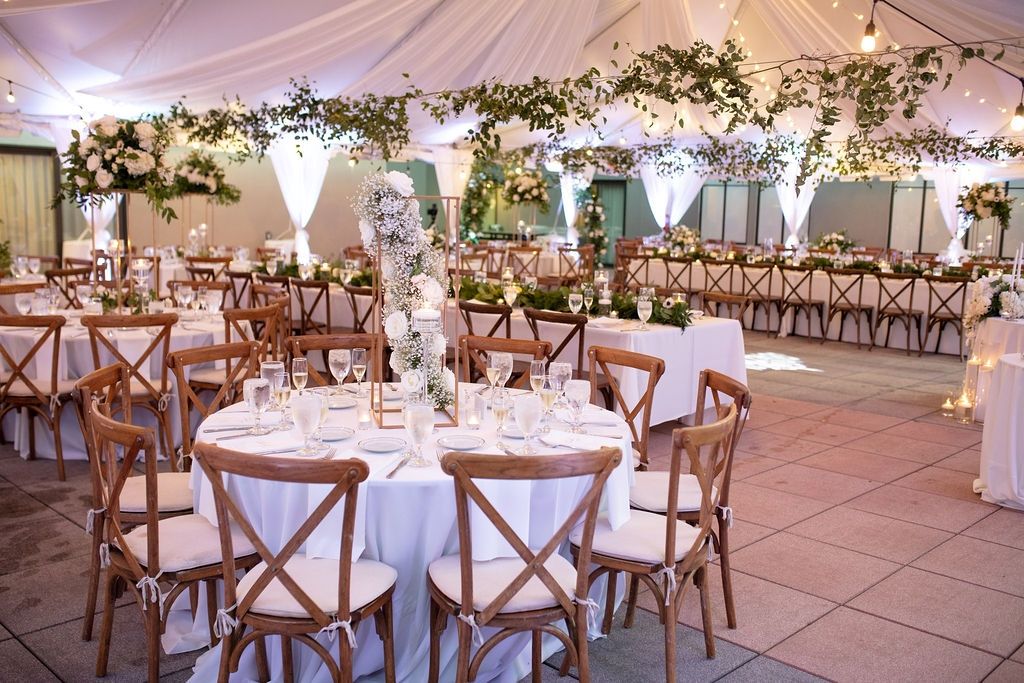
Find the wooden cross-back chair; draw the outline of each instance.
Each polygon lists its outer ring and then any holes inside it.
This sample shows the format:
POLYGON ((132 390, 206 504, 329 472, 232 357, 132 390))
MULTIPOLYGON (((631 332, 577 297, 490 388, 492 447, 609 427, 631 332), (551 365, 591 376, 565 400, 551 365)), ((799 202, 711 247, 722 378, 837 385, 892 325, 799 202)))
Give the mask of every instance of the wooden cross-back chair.
POLYGON ((750 299, 752 313, 750 329, 755 330, 757 311, 763 309, 765 314, 765 329, 766 335, 771 336, 771 314, 773 310, 778 314, 781 308, 781 297, 776 293, 773 286, 774 275, 776 271, 774 264, 766 263, 741 263, 737 264, 740 272, 742 287, 740 293, 750 299))
POLYGON ((178 408, 182 431, 182 444, 179 455, 179 470, 189 471, 193 447, 193 412, 202 421, 217 411, 242 399, 243 395, 242 386, 245 379, 257 377, 259 373, 259 344, 253 341, 242 341, 205 347, 176 351, 169 354, 166 359, 167 366, 174 375, 177 390, 178 408), (212 387, 205 382, 197 386, 197 366, 213 365, 222 363, 224 368, 206 367, 217 380, 212 387), (200 397, 204 390, 212 390, 213 396, 206 400, 200 397))
POLYGON ((88 280, 92 272, 90 268, 55 268, 47 271, 46 276, 48 286, 57 288, 64 300, 63 309, 80 309, 84 306, 78 299, 74 284, 88 280))
POLYGON ((209 291, 220 291, 225 302, 229 291, 229 283, 220 281, 189 279, 191 280, 171 280, 167 282, 170 297, 175 306, 179 306, 177 287, 191 287, 194 293, 193 296, 198 295, 198 288, 205 288, 209 291))
POLYGON ((942 335, 947 325, 951 325, 961 339, 960 352, 961 360, 963 356, 963 331, 962 316, 967 294, 967 289, 970 282, 968 278, 945 276, 924 275, 924 279, 929 289, 927 317, 919 356, 927 344, 928 339, 934 328, 938 326, 938 335, 935 348, 936 354, 940 349, 942 335), (948 287, 947 293, 940 290, 943 286, 948 287))
POLYGON ((309 386, 326 386, 330 384, 331 375, 329 367, 329 351, 335 349, 353 349, 362 348, 367 350, 367 359, 368 371, 363 381, 376 381, 381 378, 384 368, 378 367, 376 346, 379 342, 379 336, 368 333, 338 333, 334 334, 320 334, 297 336, 291 336, 287 342, 291 359, 308 357, 311 352, 321 351, 324 375, 312 362, 307 362, 309 386))
POLYGON ((273 247, 256 247, 256 253, 257 259, 264 262, 272 258, 285 258, 280 249, 273 247))
POLYGON ((58 478, 64 482, 65 474, 60 424, 64 405, 71 400, 72 382, 58 379, 61 331, 66 319, 62 316, 14 315, 0 315, 0 328, 33 333, 27 352, 14 351, 0 342, 0 371, 6 365, 6 372, 0 372, 0 421, 8 412, 19 411, 28 421, 29 445, 29 458, 33 460, 36 456, 35 418, 39 418, 53 432, 58 478), (34 368, 43 363, 49 363, 48 372, 30 376, 34 368))
MULTIPOLYGON (((729 504, 732 468, 735 450, 742 434, 752 401, 752 396, 747 386, 724 374, 710 369, 701 371, 698 388, 695 424, 700 425, 726 417, 730 406, 736 406, 736 421, 724 459, 720 460, 713 471, 714 483, 718 493, 718 500, 714 510, 716 528, 711 531, 714 550, 719 553, 728 628, 737 628, 730 568, 729 531, 732 525, 733 513, 729 504), (710 406, 714 409, 709 418, 705 414, 710 406)), ((669 473, 664 471, 634 472, 634 484, 630 491, 630 503, 633 508, 666 515, 669 473)), ((694 474, 680 474, 677 511, 677 516, 682 522, 699 523, 701 490, 694 474)), ((631 615, 635 608, 638 589, 638 578, 631 579, 627 601, 627 614, 631 615)))
MULTIPOLYGON (((674 430, 665 515, 633 510, 628 521, 613 531, 606 519, 598 520, 589 562, 599 566, 590 575, 591 584, 603 574, 608 574, 608 593, 614 598, 615 578, 618 572, 628 572, 631 581, 642 581, 652 592, 664 630, 666 683, 675 683, 677 647, 676 637, 677 617, 685 594, 691 582, 699 589, 706 655, 712 659, 715 655, 708 572, 712 525, 720 494, 714 485, 715 475, 728 455, 730 439, 735 429, 736 407, 730 404, 724 417, 712 423, 674 430), (700 493, 696 520, 690 525, 678 519, 682 454, 684 450, 689 459, 690 473, 695 477, 700 493)), ((578 562, 585 559, 583 534, 578 529, 571 537, 571 550, 578 562)), ((605 626, 611 627, 611 609, 605 614, 605 626)), ((627 627, 631 627, 633 612, 627 612, 627 627)))
POLYGON ((848 316, 852 316, 856 324, 857 348, 861 347, 861 317, 866 315, 868 331, 870 332, 874 309, 874 305, 863 303, 863 285, 866 274, 864 270, 850 269, 830 269, 826 271, 829 279, 829 304, 827 321, 825 325, 826 334, 834 318, 839 315, 840 324, 837 340, 842 341, 844 324, 848 316))
POLYGON ((500 277, 507 261, 506 248, 502 247, 486 247, 486 271, 489 278, 496 278, 500 277))
POLYGON ((790 334, 794 334, 796 327, 796 317, 801 312, 806 313, 808 326, 807 337, 809 341, 813 339, 811 329, 814 311, 818 313, 819 325, 821 336, 821 343, 824 343, 825 336, 826 301, 814 298, 813 289, 814 280, 813 275, 815 269, 801 266, 778 266, 780 270, 781 292, 781 303, 778 328, 775 335, 780 335, 784 317, 787 312, 793 311, 793 322, 790 334), (806 286, 806 294, 802 293, 806 286))
POLYGON ((462 270, 472 273, 481 272, 487 272, 487 260, 488 256, 486 251, 467 252, 460 255, 460 261, 462 270))
POLYGON ((913 324, 917 322, 919 351, 923 346, 922 336, 924 312, 914 308, 914 291, 918 276, 908 273, 875 273, 878 284, 878 295, 875 320, 870 349, 877 345, 878 331, 884 322, 886 326, 886 334, 884 346, 888 347, 893 322, 902 322, 907 331, 906 354, 910 356, 910 350, 913 324))
POLYGON ((650 256, 635 254, 623 257, 622 283, 620 283, 624 289, 634 289, 640 287, 647 287, 650 283, 649 278, 650 256))
POLYGON ((618 448, 606 448, 595 451, 520 459, 510 463, 508 457, 454 452, 442 456, 441 468, 453 478, 459 537, 459 553, 434 560, 428 568, 427 583, 431 598, 429 682, 439 680, 440 639, 450 617, 455 617, 458 633, 457 681, 474 680, 490 648, 514 633, 531 632, 532 642, 533 681, 540 681, 543 669, 542 634, 554 635, 566 648, 561 673, 564 677, 571 665, 576 665, 581 681, 589 681, 587 630, 589 602, 589 556, 603 487, 622 457, 618 448), (592 476, 588 487, 544 544, 524 542, 479 487, 475 480, 546 480, 569 479, 592 476), (517 556, 476 563, 472 550, 471 506, 477 508, 515 552, 517 556), (576 569, 557 552, 576 528, 580 541, 576 569), (549 594, 524 595, 527 583, 541 582, 549 594), (484 642, 480 629, 487 626, 501 629, 484 642), (568 635, 551 625, 562 620, 567 624, 568 635), (470 656, 474 640, 481 646, 470 656))
POLYGON ((40 266, 39 273, 44 274, 50 270, 55 269, 60 267, 60 258, 56 256, 46 255, 27 255, 26 259, 38 259, 40 262, 40 266))
POLYGON ((733 273, 736 266, 735 261, 727 260, 703 260, 705 275, 705 281, 703 291, 727 294, 732 294, 733 273))
POLYGON ((258 284, 254 282, 250 290, 252 307, 259 307, 276 306, 279 311, 279 317, 277 325, 277 331, 278 337, 276 345, 281 353, 285 352, 287 338, 291 333, 291 297, 284 288, 271 284, 258 284))
POLYGON ((573 340, 577 345, 573 376, 577 378, 592 381, 603 396, 606 408, 612 410, 614 398, 607 377, 599 376, 592 379, 584 364, 585 336, 588 319, 586 315, 567 312, 549 311, 524 307, 523 312, 535 340, 542 340, 541 324, 547 325, 544 336, 552 342, 553 350, 546 355, 549 362, 556 361, 573 340), (560 342, 554 339, 553 326, 561 328, 565 333, 560 342))
POLYGON ((511 321, 512 307, 506 304, 492 304, 473 302, 460 299, 458 303, 459 311, 466 324, 468 335, 492 337, 499 333, 500 328, 504 327, 504 338, 511 338, 511 321), (496 316, 493 323, 488 331, 484 332, 482 328, 474 329, 473 320, 476 315, 483 316, 496 316))
MULTIPOLYGON (((202 516, 194 513, 167 517, 160 514, 156 449, 153 430, 119 422, 92 408, 92 400, 84 402, 88 437, 92 439, 101 487, 102 505, 106 510, 101 530, 101 554, 106 565, 104 612, 95 672, 97 677, 106 676, 115 612, 115 599, 127 590, 141 610, 144 621, 147 646, 147 678, 150 683, 159 682, 160 638, 166 625, 166 618, 176 599, 186 590, 192 591, 202 583, 206 585, 208 626, 213 634, 216 626, 216 581, 222 577, 221 545, 218 530, 202 516), (127 486, 137 465, 143 466, 145 491, 144 520, 138 521, 138 512, 128 516, 138 526, 133 526, 124 517, 121 509, 127 486), (170 584, 166 590, 160 583, 170 584)), ((239 556, 233 565, 244 570, 256 564, 252 546, 239 541, 233 549, 239 556)), ((230 537, 234 531, 226 524, 222 530, 230 537)))
POLYGON ((94 263, 91 259, 72 257, 64 257, 64 266, 67 268, 78 268, 83 267, 88 268, 92 273, 94 263))
POLYGON ((225 605, 231 605, 235 616, 225 615, 218 630, 222 637, 219 680, 227 681, 230 673, 237 670, 239 659, 246 647, 255 642, 259 680, 270 680, 265 645, 265 636, 280 635, 285 680, 292 680, 292 641, 308 646, 321 658, 333 681, 352 681, 355 630, 372 615, 384 651, 385 681, 395 683, 395 666, 392 601, 397 572, 387 564, 365 559, 352 561, 358 487, 369 475, 368 465, 360 459, 308 460, 270 456, 254 459, 249 454, 232 451, 201 442, 195 447, 196 458, 212 488, 220 533, 225 605), (239 479, 330 487, 324 498, 277 552, 272 551, 254 527, 254 521, 225 485, 225 474, 239 479), (338 541, 339 559, 313 558, 300 551, 321 522, 340 505, 343 515, 338 541), (257 554, 260 562, 240 580, 236 579, 239 563, 235 560, 237 541, 226 530, 235 525, 257 554), (322 631, 339 640, 339 660, 314 638, 322 631))
POLYGON ((356 261, 358 269, 364 269, 369 259, 369 257, 365 249, 362 245, 350 245, 343 248, 342 253, 344 259, 349 260, 356 261))
POLYGON ((212 282, 216 280, 216 269, 209 267, 186 265, 185 270, 190 279, 195 280, 199 280, 208 282, 212 282))
POLYGON ((329 297, 329 282, 325 280, 304 280, 292 277, 290 286, 296 294, 300 312, 299 334, 330 334, 334 332, 331 323, 331 309, 329 297), (324 318, 322 322, 315 320, 315 315, 319 309, 323 310, 324 318))
MULTIPOLYGON (((45 285, 41 282, 16 282, 14 283, 0 283, 0 297, 5 296, 15 296, 18 294, 33 293, 45 285)), ((17 311, 8 311, 0 304, 0 315, 12 315, 17 311)))
POLYGON ((685 257, 664 257, 663 260, 666 271, 665 288, 674 292, 682 292, 685 296, 688 304, 695 293, 701 291, 693 287, 693 274, 695 266, 693 259, 685 257))
MULTIPOLYGON (((590 378, 602 375, 607 378, 614 401, 614 406, 619 409, 630 430, 634 446, 633 451, 633 463, 635 469, 646 470, 648 466, 648 448, 650 428, 650 418, 656 386, 664 372, 665 365, 662 359, 644 354, 609 347, 591 346, 588 352, 590 363, 590 378), (623 396, 615 371, 619 367, 630 368, 647 373, 647 386, 644 392, 634 405, 630 405, 623 396)), ((591 379, 591 402, 597 402, 598 386, 591 379)))
POLYGON ((284 349, 279 345, 280 336, 278 328, 281 316, 280 306, 272 305, 255 308, 239 308, 227 309, 223 311, 225 327, 225 341, 239 340, 257 342, 257 355, 260 362, 267 360, 280 360, 284 355, 284 349))
POLYGON ((729 294, 713 291, 708 291, 700 293, 701 308, 707 316, 721 317, 721 307, 726 307, 726 317, 739 321, 742 327, 745 315, 751 303, 750 297, 737 294, 729 294))
POLYGON ((252 273, 228 270, 224 270, 230 287, 232 307, 237 308, 241 308, 249 304, 250 298, 249 288, 252 284, 252 273))
MULTIPOLYGON (((474 384, 480 377, 486 377, 487 357, 490 353, 500 352, 529 357, 533 360, 544 360, 551 352, 551 343, 547 341, 508 339, 467 335, 462 335, 459 339, 459 352, 461 360, 461 381, 474 384)), ((512 374, 506 386, 512 388, 521 388, 528 386, 529 380, 528 366, 524 368, 521 364, 519 368, 514 364, 512 374)))
POLYGON ((540 247, 525 247, 517 246, 508 248, 506 265, 512 269, 513 275, 517 281, 521 281, 526 277, 538 277, 541 251, 540 247))
POLYGON ((373 310, 373 287, 368 287, 354 286, 346 283, 343 287, 346 293, 352 313, 353 319, 353 332, 360 333, 365 333, 370 332, 369 318, 373 310))
POLYGON ((231 256, 211 256, 207 257, 197 256, 189 256, 185 258, 186 264, 186 268, 207 269, 212 271, 212 277, 209 279, 218 279, 226 269, 233 259, 231 256))
POLYGON ((104 367, 104 362, 101 353, 110 356, 115 363, 123 363, 128 367, 130 376, 129 393, 133 408, 141 408, 153 414, 157 422, 166 456, 170 459, 173 469, 177 471, 168 411, 172 396, 169 383, 168 368, 164 360, 168 356, 171 330, 178 321, 177 313, 130 315, 88 315, 81 318, 82 323, 88 330, 95 370, 104 367), (123 355, 115 342, 107 333, 123 328, 140 329, 145 327, 152 338, 145 350, 132 363, 123 355), (159 379, 154 382, 142 368, 150 368, 154 353, 159 360, 159 379), (148 328, 160 328, 156 333, 150 333, 148 328))

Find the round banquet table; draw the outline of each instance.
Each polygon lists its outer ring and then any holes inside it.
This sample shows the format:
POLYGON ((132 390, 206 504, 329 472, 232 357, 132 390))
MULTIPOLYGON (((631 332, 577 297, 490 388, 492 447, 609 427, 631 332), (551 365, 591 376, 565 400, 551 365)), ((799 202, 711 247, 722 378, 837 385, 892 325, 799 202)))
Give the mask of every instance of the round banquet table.
POLYGON ((975 408, 975 419, 979 422, 985 422, 987 419, 993 373, 992 368, 996 360, 1006 354, 1024 353, 1024 320, 1010 320, 997 317, 990 317, 981 321, 976 333, 972 349, 972 355, 976 355, 984 365, 978 369, 977 388, 977 398, 975 408))
MULTIPOLYGON (((441 471, 436 456, 436 440, 446 435, 476 435, 486 442, 476 452, 497 454, 495 425, 488 412, 479 431, 456 427, 437 427, 423 448, 431 466, 422 468, 402 467, 391 480, 385 477, 401 460, 401 451, 382 455, 365 451, 358 445, 373 436, 407 437, 404 429, 356 429, 354 436, 334 444, 337 458, 360 458, 369 464, 370 474, 359 490, 353 558, 373 559, 391 565, 399 572, 394 599, 396 667, 399 681, 426 681, 429 655, 428 622, 430 601, 425 578, 428 565, 437 558, 459 552, 452 478, 441 471)), ((476 481, 498 510, 531 548, 544 545, 589 487, 590 477, 551 481, 476 481)), ((328 487, 262 481, 228 475, 224 483, 269 548, 276 553, 322 499, 328 487)), ((592 405, 584 414, 588 434, 571 436, 565 423, 552 421, 552 435, 581 450, 615 445, 630 453, 629 429, 619 416, 592 405)), ((530 635, 526 633, 507 639, 488 654, 476 680, 517 682, 530 671, 530 635)), ((625 457, 606 483, 600 506, 615 528, 629 519, 628 493, 632 478, 631 458, 625 457)), ((354 652, 354 678, 383 681, 383 650, 372 624, 364 623, 356 630, 358 645, 354 652)), ((475 560, 516 555, 485 517, 477 512, 471 516, 475 560)), ((305 553, 322 557, 338 558, 342 511, 340 503, 306 542, 305 553)), ((270 449, 294 448, 302 439, 295 428, 263 436, 221 440, 221 446, 255 454, 270 449)), ((329 681, 329 673, 310 649, 297 645, 292 652, 297 681, 329 681)), ((212 490, 200 467, 191 469, 196 512, 217 523, 212 490)), ((246 408, 237 404, 210 416, 200 427, 196 440, 213 441, 204 430, 225 425, 251 424, 246 408)), ((450 620, 441 642, 441 680, 453 680, 458 641, 454 621, 450 620)), ((220 651, 218 646, 198 658, 192 681, 216 681, 220 651)), ((169 632, 164 639, 165 650, 177 642, 208 643, 206 619, 198 619, 186 637, 169 632)), ((356 427, 355 407, 330 410, 327 427, 356 427)), ((252 680, 256 677, 254 647, 246 650, 233 680, 252 680)), ((282 666, 279 643, 267 644, 272 680, 282 680, 282 666)), ((603 578, 591 588, 591 597, 603 605, 606 590, 603 578)), ((561 647, 555 638, 545 635, 545 658, 561 647)), ((570 450, 545 447, 535 439, 540 455, 556 455, 570 450)), ((336 655, 338 647, 321 634, 318 639, 336 655)), ((505 437, 505 443, 517 450, 523 441, 505 437)), ((188 616, 187 604, 173 611, 188 616)), ((497 630, 484 627, 485 639, 497 630)), ((568 546, 561 551, 569 559, 568 546)), ((204 604, 197 613, 205 614, 204 604)))
MULTIPOLYGON (((67 321, 61 332, 57 380, 76 380, 95 369, 88 331, 81 323, 82 310, 60 311, 67 321)), ((180 320, 172 329, 168 349, 173 351, 225 343, 224 315, 202 315, 196 321, 191 311, 176 310, 180 320)), ((73 404, 67 404, 60 422, 64 459, 87 459, 87 453, 73 404)), ((136 328, 116 331, 112 340, 120 353, 134 363, 154 339, 145 330, 136 328)), ((23 329, 1 328, 0 343, 16 359, 24 357, 42 332, 23 329)), ((18 412, 12 411, 3 418, 3 431, 23 458, 29 456, 28 421, 18 412)), ((40 387, 49 387, 53 342, 51 338, 37 353, 25 371, 28 376, 38 379, 40 387)), ((36 457, 55 458, 54 433, 36 424, 36 457)), ((181 430, 177 400, 172 398, 169 409, 171 436, 176 446, 180 444, 181 430)), ((151 356, 148 368, 149 377, 157 389, 163 367, 163 358, 158 347, 151 356)), ((139 425, 156 427, 155 421, 150 413, 138 409, 132 419, 139 425)), ((101 367, 115 361, 110 352, 100 348, 101 367)), ((168 371, 170 394, 175 395, 176 389, 173 375, 168 371)))
POLYGON ((980 465, 980 476, 974 483, 974 491, 980 493, 984 501, 1024 511, 1024 354, 1012 353, 1001 356, 995 365, 988 394, 987 416, 984 427, 980 465))

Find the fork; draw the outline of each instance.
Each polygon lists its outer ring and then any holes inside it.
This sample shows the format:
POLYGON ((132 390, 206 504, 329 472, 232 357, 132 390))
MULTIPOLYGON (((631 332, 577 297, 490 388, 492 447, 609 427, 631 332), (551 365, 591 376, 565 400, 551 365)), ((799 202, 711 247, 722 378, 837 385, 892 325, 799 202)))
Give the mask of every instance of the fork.
POLYGON ((332 459, 336 453, 337 449, 334 447, 330 447, 327 451, 321 458, 327 460, 332 459))

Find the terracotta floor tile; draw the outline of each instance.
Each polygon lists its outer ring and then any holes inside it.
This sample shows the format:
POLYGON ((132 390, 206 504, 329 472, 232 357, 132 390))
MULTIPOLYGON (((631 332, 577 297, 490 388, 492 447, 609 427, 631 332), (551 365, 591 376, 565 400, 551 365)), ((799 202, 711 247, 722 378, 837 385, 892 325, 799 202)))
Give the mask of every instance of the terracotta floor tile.
POLYGON ((951 533, 842 506, 838 506, 789 527, 787 532, 903 564, 910 562, 951 537, 951 533))
POLYGON ((776 396, 767 395, 763 396, 755 396, 758 408, 761 409, 794 417, 799 417, 822 410, 820 405, 810 402, 776 396))
POLYGON ((903 477, 923 466, 919 463, 841 447, 837 447, 802 459, 798 464, 861 478, 866 480, 887 483, 903 477))
POLYGON ((782 529, 808 517, 814 515, 831 506, 820 501, 752 485, 737 480, 731 485, 730 502, 736 518, 774 529, 782 529))
POLYGON ((737 570, 835 602, 845 602, 898 569, 900 565, 784 532, 779 532, 732 554, 732 567, 737 570))
POLYGON ((983 504, 979 495, 973 491, 974 475, 967 473, 933 466, 921 469, 893 482, 894 486, 909 488, 954 498, 961 500, 983 504))
POLYGON ((876 398, 868 398, 847 403, 844 407, 850 409, 906 419, 913 419, 932 412, 935 408, 902 403, 876 398))
POLYGON ((771 657, 814 674, 837 681, 878 682, 904 681, 955 682, 980 680, 999 664, 998 657, 913 629, 841 606, 766 653, 771 657))
POLYGON ((748 478, 744 482, 798 495, 829 503, 838 504, 858 496, 880 484, 855 477, 805 466, 798 463, 792 463, 748 478))
MULTIPOLYGON (((728 530, 730 553, 751 544, 776 532, 776 530, 771 528, 753 523, 745 520, 735 519, 732 528, 728 530)), ((717 553, 714 557, 718 559, 717 553)))
POLYGON ((1005 508, 1000 508, 980 521, 963 531, 963 535, 1014 547, 1024 551, 1024 512, 1017 511, 1005 508))
POLYGON ((849 602, 848 606, 1005 657, 1011 655, 1024 641, 1024 599, 910 567, 905 567, 849 602))
POLYGON ((1022 646, 1015 654, 1011 656, 1011 659, 1018 662, 1024 663, 1024 646, 1022 646))
POLYGON ((997 669, 984 679, 984 683, 1019 683, 1024 680, 1024 665, 1013 661, 1007 660, 1002 663, 997 669))
POLYGON ((732 481, 739 481, 751 476, 786 464, 786 461, 758 455, 742 453, 741 451, 736 451, 734 455, 734 459, 732 467, 732 481))
POLYGON ((956 536, 912 562, 912 566, 1015 595, 1024 597, 1024 551, 964 536, 956 536))
POLYGON ((772 412, 766 409, 762 410, 759 405, 753 407, 748 415, 745 429, 761 429, 769 425, 786 420, 791 417, 783 413, 772 412))
POLYGON ((851 409, 844 407, 826 408, 826 409, 808 416, 807 419, 825 422, 831 424, 857 428, 869 431, 879 431, 903 422, 903 418, 877 414, 865 411, 851 409))
POLYGON ((935 463, 936 467, 968 473, 976 477, 979 475, 980 467, 980 452, 973 449, 965 449, 965 450, 955 454, 935 463))
POLYGON ((803 418, 795 418, 767 426, 764 431, 775 434, 785 435, 831 445, 840 445, 871 433, 865 430, 803 418))
POLYGON ((984 504, 968 502, 902 487, 887 485, 846 503, 844 506, 952 532, 960 532, 991 513, 991 508, 984 504))
MULTIPOLYGON (((954 418, 943 415, 939 409, 928 414, 916 418, 917 421, 941 425, 955 428, 970 432, 976 432, 980 433, 983 429, 983 425, 974 423, 970 424, 962 424, 956 421, 954 418)), ((959 393, 960 389, 958 385, 949 387, 959 393)), ((946 395, 943 392, 942 396, 946 395)))
POLYGON ((950 444, 939 444, 880 432, 846 443, 845 447, 886 456, 898 458, 926 464, 932 464, 962 449, 950 444))
POLYGON ((750 453, 788 461, 793 461, 821 451, 827 449, 827 445, 806 440, 790 435, 773 434, 762 430, 745 430, 738 443, 738 448, 750 453))
POLYGON ((897 389, 890 391, 878 394, 878 399, 885 400, 917 406, 927 409, 927 413, 935 410, 937 406, 941 404, 945 394, 938 391, 930 392, 917 391, 910 389, 897 389))
POLYGON ((890 434, 935 443, 956 445, 962 448, 967 448, 980 443, 982 434, 978 431, 961 429, 954 426, 915 421, 909 421, 886 429, 881 433, 890 434))

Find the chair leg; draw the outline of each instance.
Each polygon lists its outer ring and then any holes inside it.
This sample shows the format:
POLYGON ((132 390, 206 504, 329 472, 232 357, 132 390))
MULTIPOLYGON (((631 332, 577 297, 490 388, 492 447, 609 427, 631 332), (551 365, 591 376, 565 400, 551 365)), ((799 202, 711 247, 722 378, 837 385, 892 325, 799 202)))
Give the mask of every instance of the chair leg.
MULTIPOLYGON (((589 662, 589 646, 588 635, 585 629, 574 629, 575 635, 573 641, 576 647, 577 661, 577 672, 579 680, 583 683, 589 683, 590 679, 589 662)), ((586 607, 577 605, 576 622, 586 624, 586 607)))
POLYGON ((456 678, 457 683, 468 683, 471 646, 472 646, 472 633, 471 628, 468 624, 461 620, 457 620, 456 624, 458 636, 458 648, 456 678))
MULTIPOLYGON (((826 337, 825 312, 824 307, 817 309, 819 314, 819 327, 821 334, 821 339, 820 343, 824 344, 826 337)), ((810 312, 809 314, 809 325, 810 323, 810 312)), ((841 329, 840 331, 840 338, 841 336, 841 329)), ((842 328, 842 321, 841 326, 842 328)))
POLYGON ((101 570, 99 556, 99 550, 101 543, 101 532, 104 523, 102 513, 94 518, 94 529, 91 536, 91 552, 89 576, 82 633, 82 640, 91 641, 95 615, 98 589, 101 570))
POLYGON ((633 626, 639 587, 639 575, 630 575, 630 579, 629 584, 627 600, 627 608, 623 624, 623 627, 627 629, 633 626))
POLYGON ((66 477, 62 446, 61 431, 61 420, 63 407, 63 403, 58 403, 51 419, 55 443, 55 455, 57 464, 58 480, 65 481, 66 477))
MULTIPOLYGON (((292 652, 292 642, 289 636, 281 635, 280 640, 282 659, 283 676, 285 683, 294 683, 294 676, 292 652)), ((344 637, 338 640, 345 641, 344 637)))
MULTIPOLYGON (((393 610, 393 601, 389 597, 387 601, 375 615, 376 630, 383 643, 385 671, 385 683, 396 683, 394 643, 393 610)), ((433 621, 431 621, 431 629, 433 626, 433 621)))
POLYGON ((255 642, 257 671, 258 678, 261 683, 271 680, 270 679, 265 637, 257 637, 255 642))
POLYGON ((728 628, 735 629, 737 624, 731 577, 730 559, 728 539, 728 524, 719 519, 719 546, 718 550, 721 569, 724 603, 725 601, 728 628))
POLYGON ((159 676, 161 621, 161 612, 158 605, 151 604, 145 612, 147 647, 148 673, 149 683, 159 683, 159 676))
POLYGON ((29 460, 34 460, 36 457, 35 423, 35 413, 29 409, 24 409, 28 419, 29 439, 29 460))
POLYGON ((430 602, 430 636, 429 664, 428 683, 437 683, 439 676, 439 650, 441 633, 447 620, 447 615, 444 615, 444 621, 441 621, 443 612, 437 604, 435 600, 431 597, 430 602))
MULTIPOLYGON (((565 620, 566 631, 571 641, 577 644, 577 656, 579 653, 578 643, 580 639, 575 627, 573 619, 567 617, 565 620)), ((571 667, 571 658, 568 651, 566 651, 561 663, 559 670, 559 677, 564 677, 568 675, 571 667)))
POLYGON ((609 635, 613 621, 613 614, 617 583, 618 571, 609 571, 607 574, 607 587, 605 611, 601 630, 604 635, 609 635))
POLYGON ((211 645, 215 644, 216 640, 214 633, 214 626, 216 618, 216 614, 218 607, 218 595, 216 581, 212 580, 208 580, 203 582, 206 588, 207 612, 208 625, 211 645))
POLYGON ((108 659, 113 625, 115 593, 117 589, 116 583, 121 579, 108 571, 105 585, 104 612, 96 664, 96 677, 104 677, 107 672, 108 659))
POLYGON ((669 594, 668 606, 663 604, 659 606, 659 611, 661 612, 664 626, 665 649, 666 683, 675 683, 676 679, 676 622, 673 605, 674 605, 677 592, 673 589, 669 594))
POLYGON ((542 669, 543 665, 542 650, 542 632, 535 629, 531 633, 532 639, 531 647, 532 661, 532 683, 542 683, 542 669))
POLYGON ((701 607, 706 653, 709 659, 713 659, 716 655, 713 631, 712 612, 712 607, 710 599, 710 589, 708 579, 708 566, 706 563, 697 573, 698 587, 700 594, 701 607))

